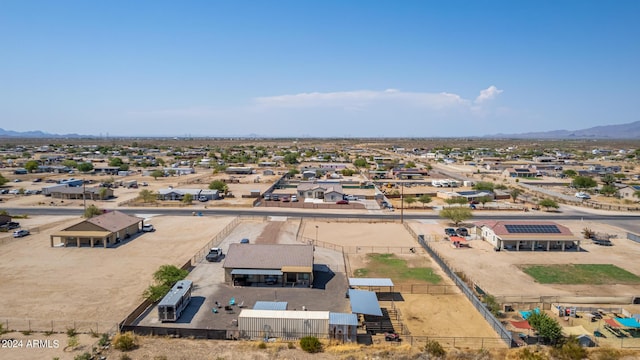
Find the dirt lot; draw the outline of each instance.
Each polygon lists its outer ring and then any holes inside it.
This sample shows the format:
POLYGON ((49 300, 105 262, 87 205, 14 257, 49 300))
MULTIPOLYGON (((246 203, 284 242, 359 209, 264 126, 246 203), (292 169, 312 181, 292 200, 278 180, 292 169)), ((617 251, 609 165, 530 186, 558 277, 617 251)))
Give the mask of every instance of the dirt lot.
MULTIPOLYGON (((45 225, 38 225, 42 231, 20 239, 12 239, 1 245, 0 260, 0 280, 6 289, 15 289, 15 291, 3 291, 0 295, 0 318, 19 319, 31 319, 51 321, 83 321, 115 324, 140 303, 142 292, 151 281, 153 272, 162 264, 172 264, 181 266, 233 219, 229 217, 153 217, 150 221, 158 231, 151 233, 142 233, 116 248, 51 248, 49 234, 76 223, 82 219, 66 217, 63 221, 56 217, 57 224, 47 230, 45 225)), ((35 216, 33 219, 20 219, 21 224, 28 229, 44 220, 35 216)))
POLYGON ((433 247, 457 269, 463 272, 485 290, 494 295, 514 295, 523 297, 558 296, 640 296, 637 285, 550 285, 537 283, 530 277, 518 269, 517 265, 528 264, 613 264, 640 276, 640 264, 636 261, 640 253, 640 245, 626 239, 623 231, 605 224, 575 221, 562 221, 562 224, 568 227, 578 236, 584 227, 589 227, 597 231, 617 235, 613 240, 615 246, 605 247, 593 244, 589 241, 582 241, 583 251, 552 252, 538 251, 507 251, 495 252, 489 243, 479 240, 470 241, 470 248, 454 249, 447 241, 435 242, 433 247))

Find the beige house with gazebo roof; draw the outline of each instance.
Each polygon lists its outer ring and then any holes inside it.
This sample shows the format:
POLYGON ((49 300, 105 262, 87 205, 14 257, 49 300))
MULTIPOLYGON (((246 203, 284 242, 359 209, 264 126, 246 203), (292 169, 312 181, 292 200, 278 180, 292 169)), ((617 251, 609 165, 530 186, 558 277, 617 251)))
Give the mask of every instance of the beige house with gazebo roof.
POLYGON ((75 246, 79 247, 84 244, 93 247, 102 245, 105 248, 112 246, 129 237, 141 231, 144 219, 117 211, 111 211, 100 215, 90 218, 50 235, 50 245, 54 248, 54 239, 60 239, 60 244, 65 247, 70 246, 75 246))

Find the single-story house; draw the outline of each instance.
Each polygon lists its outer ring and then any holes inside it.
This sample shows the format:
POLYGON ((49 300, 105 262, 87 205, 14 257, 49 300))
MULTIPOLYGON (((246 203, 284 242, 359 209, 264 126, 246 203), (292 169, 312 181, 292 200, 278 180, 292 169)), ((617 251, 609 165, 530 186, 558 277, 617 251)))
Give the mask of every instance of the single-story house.
POLYGON ((169 188, 165 189, 158 190, 157 195, 157 199, 166 201, 169 200, 182 201, 182 200, 186 194, 191 194, 194 201, 198 200, 202 196, 210 200, 215 200, 220 198, 219 192, 218 190, 202 189, 180 189, 169 188))
POLYGON ((527 178, 532 178, 537 176, 539 172, 535 169, 529 168, 508 168, 503 171, 502 175, 506 177, 527 178))
POLYGON ((580 250, 580 238, 576 237, 567 227, 550 221, 533 222, 523 221, 488 221, 476 223, 476 227, 480 229, 482 239, 493 245, 496 250, 512 249, 518 251, 525 249, 533 251, 536 250, 547 250, 558 249, 563 251, 576 247, 580 250))
POLYGON ((635 196, 636 193, 640 192, 640 185, 631 185, 620 189, 618 191, 620 198, 629 200, 636 201, 640 200, 640 197, 635 196))
POLYGON ((123 239, 127 238, 141 231, 142 225, 144 219, 126 214, 119 211, 111 211, 100 215, 90 218, 50 235, 50 243, 52 248, 54 245, 54 238, 59 238, 64 246, 75 245, 79 247, 83 244, 92 246, 101 245, 105 248, 118 243, 123 239))
POLYGON ((108 199, 114 197, 114 189, 103 187, 94 187, 90 188, 78 187, 71 187, 63 185, 58 185, 60 186, 51 187, 45 195, 49 195, 53 198, 66 199, 79 199, 102 200, 108 199))
POLYGON ((252 174, 253 172, 253 168, 251 167, 238 167, 240 166, 232 167, 230 166, 225 169, 225 173, 230 174, 252 174))
POLYGON ((110 166, 106 167, 97 167, 93 169, 94 173, 98 174, 102 174, 117 175, 120 168, 118 167, 113 167, 110 166))
POLYGON ((253 285, 265 285, 288 286, 295 285, 310 286, 313 281, 313 270, 314 252, 313 245, 303 245, 275 244, 271 245, 261 244, 241 244, 237 243, 230 245, 224 261, 223 267, 225 271, 225 281, 238 285, 248 286, 253 285))
POLYGON ((168 168, 164 168, 163 171, 166 174, 174 174, 179 176, 184 175, 195 174, 196 172, 194 168, 190 167, 170 167, 168 168))
POLYGON ((296 192, 300 198, 322 199, 326 202, 335 202, 343 199, 344 194, 341 183, 336 182, 302 182, 298 184, 296 192))
POLYGON ((0 214, 0 226, 3 225, 8 224, 12 219, 10 215, 0 214))

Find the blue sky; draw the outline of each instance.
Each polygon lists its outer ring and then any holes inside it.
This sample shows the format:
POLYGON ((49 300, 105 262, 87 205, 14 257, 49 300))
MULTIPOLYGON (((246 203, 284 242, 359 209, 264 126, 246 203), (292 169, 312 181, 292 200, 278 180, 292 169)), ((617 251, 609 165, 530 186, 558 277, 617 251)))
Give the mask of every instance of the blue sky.
POLYGON ((19 131, 38 130, 59 134, 70 133, 117 136, 229 136, 255 134, 263 136, 443 137, 585 128, 598 125, 626 123, 640 120, 640 1, 334 1, 39 1, 1 0, 0 9, 0 128, 19 131))

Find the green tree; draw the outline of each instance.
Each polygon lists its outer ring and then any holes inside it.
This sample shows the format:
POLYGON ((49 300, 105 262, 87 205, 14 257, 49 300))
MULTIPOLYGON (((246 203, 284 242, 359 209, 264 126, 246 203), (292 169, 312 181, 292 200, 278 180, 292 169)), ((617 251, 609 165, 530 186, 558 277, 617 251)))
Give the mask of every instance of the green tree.
POLYGON ((368 167, 368 164, 366 159, 362 158, 358 158, 352 163, 357 167, 368 167))
POLYGON ((342 175, 345 176, 351 176, 355 174, 357 172, 353 169, 342 169, 341 172, 342 175))
POLYGON ((152 191, 145 189, 140 191, 138 196, 144 203, 148 203, 153 202, 156 200, 156 196, 152 191))
POLYGON ((155 283, 149 286, 143 293, 143 297, 152 301, 157 301, 164 297, 173 286, 174 284, 183 279, 188 275, 188 271, 180 269, 173 265, 162 265, 153 275, 155 283))
POLYGON ((466 198, 457 196, 459 197, 454 197, 445 199, 444 201, 449 205, 460 205, 467 204, 468 200, 466 198))
POLYGON ((211 182, 209 186, 209 189, 213 190, 217 190, 222 193, 226 193, 228 190, 228 185, 224 182, 220 180, 215 180, 211 182))
POLYGON ((288 173, 287 173, 289 177, 293 177, 301 172, 299 170, 295 168, 290 168, 292 169, 289 169, 288 173))
POLYGON ((607 185, 613 185, 617 180, 617 178, 612 174, 607 174, 603 176, 602 175, 601 180, 602 182, 607 185))
POLYGON ((431 202, 432 202, 432 197, 428 195, 424 194, 425 195, 421 195, 417 200, 419 202, 423 204, 423 209, 425 205, 431 202))
POLYGON ((70 168, 77 168, 78 165, 76 161, 72 160, 64 160, 62 163, 63 166, 70 168))
POLYGON ((123 165, 124 163, 122 159, 118 157, 113 157, 109 159, 109 166, 114 167, 119 167, 123 165))
POLYGON ((94 205, 92 204, 87 207, 84 213, 84 217, 87 218, 91 218, 95 216, 99 215, 103 213, 103 211, 94 205))
POLYGON ((404 168, 408 169, 412 168, 416 168, 416 164, 412 161, 409 161, 405 164, 404 168))
POLYGON ((512 198, 513 202, 515 203, 518 197, 522 194, 522 190, 521 190, 517 188, 513 188, 509 193, 511 198, 512 198))
POLYGON ((490 182, 482 181, 478 181, 473 187, 474 190, 481 191, 494 191, 495 186, 494 183, 490 182))
POLYGON ((617 193, 617 189, 615 186, 607 184, 608 185, 603 185, 601 189, 598 191, 602 194, 606 196, 611 196, 616 194, 617 193))
POLYGON ((155 170, 150 174, 156 181, 158 177, 164 177, 165 175, 164 171, 160 170, 155 170))
POLYGON ((38 161, 34 160, 30 160, 25 163, 24 168, 30 173, 34 172, 37 169, 39 165, 38 161))
POLYGON ((579 189, 585 189, 592 188, 597 186, 597 182, 592 178, 587 176, 576 176, 572 182, 573 186, 579 189))
POLYGON ((551 208, 556 209, 560 208, 556 201, 550 198, 546 198, 541 200, 538 203, 538 205, 546 208, 548 212, 551 208))
POLYGON ((411 207, 411 204, 415 203, 418 200, 414 197, 416 196, 408 195, 406 197, 405 195, 403 199, 405 203, 411 207))
POLYGON ((0 176, 0 186, 4 185, 9 182, 9 179, 5 178, 1 173, 0 176))
POLYGON ((477 201, 482 204, 483 208, 487 202, 490 202, 494 200, 489 196, 484 195, 486 196, 481 196, 477 198, 476 197, 476 202, 477 201))
POLYGON ((193 195, 189 193, 186 193, 183 197, 182 202, 185 204, 192 204, 193 200, 193 195))
POLYGON ((448 207, 441 210, 439 214, 440 217, 451 220, 456 226, 462 222, 472 218, 472 213, 470 208, 466 207, 448 207))
POLYGON ((88 172, 94 169, 93 164, 92 164, 88 162, 79 163, 77 169, 82 172, 88 172))
POLYGON ((562 337, 562 328, 558 322, 545 313, 543 312, 535 313, 537 312, 533 312, 527 319, 532 328, 534 328, 538 333, 545 341, 552 344, 556 344, 562 337))
POLYGON ((283 159, 284 163, 289 164, 297 164, 298 162, 296 153, 287 153, 284 157, 283 159))
POLYGON ((575 170, 570 169, 566 170, 565 170, 561 173, 568 177, 573 178, 577 176, 578 174, 575 170))
POLYGON ((102 200, 106 199, 107 193, 107 189, 103 187, 99 189, 99 198, 102 200))
MULTIPOLYGON (((639 191, 635 191, 633 195, 634 197, 639 198, 640 198, 640 189, 639 191)), ((1 179, 0 181, 0 185, 2 185, 1 179)))

